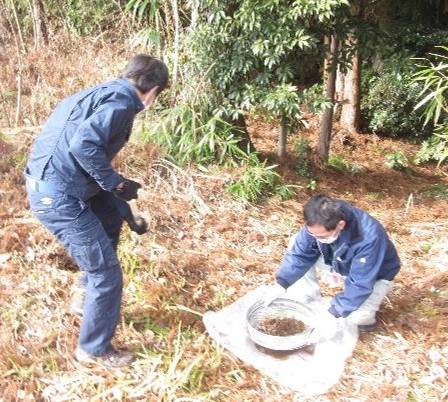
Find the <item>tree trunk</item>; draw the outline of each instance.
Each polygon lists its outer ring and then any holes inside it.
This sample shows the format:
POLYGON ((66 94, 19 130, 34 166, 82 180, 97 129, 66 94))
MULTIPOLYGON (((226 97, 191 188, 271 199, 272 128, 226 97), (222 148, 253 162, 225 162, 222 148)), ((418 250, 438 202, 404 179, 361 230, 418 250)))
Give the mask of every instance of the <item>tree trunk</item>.
POLYGON ((235 137, 242 139, 238 142, 238 146, 243 152, 250 153, 255 152, 256 149, 250 138, 247 128, 245 120, 244 115, 240 114, 236 121, 229 118, 224 120, 228 123, 233 127, 232 131, 235 137))
POLYGON ((286 155, 287 151, 286 144, 287 146, 287 134, 288 130, 287 119, 285 115, 283 115, 281 119, 280 126, 280 132, 278 144, 278 149, 277 154, 280 160, 284 159, 286 155))
POLYGON ((334 118, 336 121, 340 119, 342 107, 342 103, 344 99, 345 75, 340 66, 338 66, 336 75, 335 92, 334 118))
MULTIPOLYGON (((360 88, 361 70, 360 55, 358 49, 356 48, 353 55, 350 68, 345 75, 344 97, 343 98, 340 122, 342 127, 351 132, 358 132, 360 119, 360 98, 361 92, 360 88)), ((357 47, 357 39, 353 36, 351 39, 351 44, 357 47)))
POLYGON ((32 0, 33 12, 33 21, 35 28, 35 47, 37 48, 42 45, 48 45, 48 33, 47 28, 45 24, 45 19, 44 6, 42 0, 32 0))
POLYGON ((337 59, 339 39, 334 35, 332 34, 329 48, 328 48, 326 56, 326 64, 328 67, 328 71, 323 72, 327 74, 326 81, 326 95, 332 103, 332 106, 324 110, 321 117, 321 127, 317 149, 317 153, 319 158, 322 162, 327 163, 328 159, 331 136, 333 113, 334 107, 333 107, 335 96, 335 88, 337 65, 337 59))
MULTIPOLYGON (((325 37, 324 35, 324 45, 325 49, 330 49, 331 43, 331 36, 326 35, 325 37)), ((329 61, 328 57, 325 57, 324 62, 324 67, 323 65, 324 71, 324 77, 329 67, 328 63, 329 61)))
MULTIPOLYGON (((345 81, 344 94, 340 119, 341 126, 350 132, 358 132, 360 125, 360 109, 361 87, 361 61, 359 49, 359 41, 356 29, 349 37, 347 41, 349 46, 352 47, 354 52, 352 58, 350 67, 345 75, 345 81)), ((364 0, 360 0, 352 4, 351 13, 357 20, 362 21, 364 17, 364 0)))
POLYGON ((17 32, 21 49, 24 52, 26 52, 26 48, 25 45, 21 28, 18 16, 16 7, 14 1, 11 2, 14 19, 17 27, 17 32))
POLYGON ((7 8, 6 3, 2 0, 0 0, 0 33, 3 40, 9 39, 9 36, 13 36, 17 48, 18 46, 18 42, 16 34, 13 23, 11 19, 9 10, 7 8))
POLYGON ((198 0, 194 0, 192 1, 191 2, 191 18, 190 29, 192 32, 195 31, 199 17, 199 2, 198 0))

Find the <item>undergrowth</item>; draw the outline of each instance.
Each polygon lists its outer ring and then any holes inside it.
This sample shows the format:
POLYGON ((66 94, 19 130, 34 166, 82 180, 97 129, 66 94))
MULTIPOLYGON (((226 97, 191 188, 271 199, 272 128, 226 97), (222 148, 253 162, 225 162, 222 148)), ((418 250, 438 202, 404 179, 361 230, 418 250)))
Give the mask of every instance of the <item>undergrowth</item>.
POLYGON ((151 141, 161 146, 170 158, 180 165, 184 165, 193 162, 200 164, 216 163, 220 165, 225 164, 235 165, 239 161, 246 159, 248 154, 240 146, 241 138, 237 135, 238 131, 229 123, 210 112, 206 102, 196 101, 185 102, 164 110, 154 118, 150 126, 142 135, 144 141, 151 141))
POLYGON ((421 192, 421 194, 427 197, 438 199, 444 199, 448 200, 448 185, 446 184, 438 183, 430 186, 426 189, 421 192))
POLYGON ((328 166, 329 166, 339 171, 343 172, 347 172, 353 175, 358 173, 362 170, 361 166, 355 163, 351 163, 347 161, 342 157, 338 155, 332 154, 330 154, 329 157, 328 162, 328 166))
POLYGON ((280 175, 274 170, 276 166, 274 165, 268 167, 266 161, 261 162, 257 155, 253 154, 248 158, 246 170, 238 179, 232 181, 227 187, 228 192, 236 198, 240 200, 252 203, 258 202, 263 195, 270 195, 277 194, 284 200, 292 197, 293 193, 291 186, 285 185, 280 175))

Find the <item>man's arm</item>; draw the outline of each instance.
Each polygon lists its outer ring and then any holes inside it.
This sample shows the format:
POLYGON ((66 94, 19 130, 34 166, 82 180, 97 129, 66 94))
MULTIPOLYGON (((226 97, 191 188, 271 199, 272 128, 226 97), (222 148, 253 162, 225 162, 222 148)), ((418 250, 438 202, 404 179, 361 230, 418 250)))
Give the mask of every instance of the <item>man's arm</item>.
POLYGON ((112 167, 106 153, 106 148, 110 140, 124 125, 123 123, 134 118, 134 113, 127 108, 124 99, 118 99, 115 97, 106 101, 85 121, 79 126, 69 145, 69 151, 81 166, 98 184, 103 189, 107 191, 113 191, 124 179, 112 167))
POLYGON ((278 283, 285 288, 287 288, 293 284, 305 274, 315 263, 319 257, 320 253, 315 240, 312 236, 307 233, 305 229, 301 229, 296 236, 294 243, 286 253, 278 269, 276 276, 277 283, 278 283))
POLYGON ((345 282, 344 291, 336 295, 331 303, 330 312, 337 317, 346 317, 352 312, 358 309, 361 304, 369 297, 372 292, 384 259, 387 248, 387 237, 377 233, 371 240, 357 251, 352 261, 350 272, 345 282))

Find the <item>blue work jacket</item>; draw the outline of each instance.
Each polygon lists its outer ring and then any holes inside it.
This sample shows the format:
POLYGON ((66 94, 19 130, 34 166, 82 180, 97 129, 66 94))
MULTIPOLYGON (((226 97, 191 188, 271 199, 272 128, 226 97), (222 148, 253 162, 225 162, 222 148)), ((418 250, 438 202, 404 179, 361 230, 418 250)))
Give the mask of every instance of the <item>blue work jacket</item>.
POLYGON ((110 192, 124 179, 111 167, 111 161, 128 140, 135 115, 144 108, 142 103, 136 91, 129 81, 125 79, 117 79, 85 90, 67 98, 60 102, 45 124, 41 133, 35 141, 32 148, 27 165, 26 173, 33 178, 54 184, 55 188, 85 200, 98 192, 100 188, 110 192))
POLYGON ((303 227, 297 234, 295 242, 285 255, 276 275, 277 282, 286 288, 293 284, 304 275, 317 261, 322 254, 325 263, 331 266, 334 271, 346 277, 344 290, 335 296, 331 303, 331 312, 338 317, 345 317, 357 309, 371 294, 376 281, 383 279, 391 281, 400 269, 400 261, 396 250, 382 225, 374 218, 367 213, 355 207, 344 201, 340 200, 346 219, 346 225, 335 242, 331 244, 320 243, 303 227))

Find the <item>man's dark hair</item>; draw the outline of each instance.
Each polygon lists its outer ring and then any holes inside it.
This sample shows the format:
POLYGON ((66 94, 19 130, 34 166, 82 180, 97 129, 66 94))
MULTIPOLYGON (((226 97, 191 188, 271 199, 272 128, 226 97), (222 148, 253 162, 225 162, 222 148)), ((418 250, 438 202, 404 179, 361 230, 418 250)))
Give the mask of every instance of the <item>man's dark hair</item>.
POLYGON ((303 211, 304 220, 307 226, 321 225, 328 231, 335 229, 339 221, 346 219, 340 203, 324 194, 317 194, 309 199, 304 206, 303 211))
POLYGON ((168 69, 164 62, 157 58, 142 54, 140 54, 133 57, 129 62, 125 70, 120 77, 126 78, 132 81, 134 85, 141 93, 146 94, 153 88, 157 86, 158 88, 157 95, 167 87, 169 76, 168 69))

